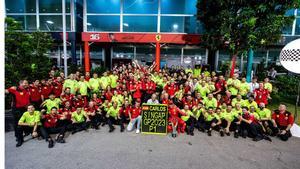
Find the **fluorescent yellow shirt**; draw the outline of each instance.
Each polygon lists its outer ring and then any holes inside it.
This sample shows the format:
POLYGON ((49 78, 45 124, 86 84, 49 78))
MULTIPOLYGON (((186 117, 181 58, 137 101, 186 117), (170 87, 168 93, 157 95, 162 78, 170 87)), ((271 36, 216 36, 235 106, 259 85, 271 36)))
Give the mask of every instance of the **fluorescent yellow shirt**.
POLYGON ((30 114, 30 112, 26 111, 19 120, 19 122, 23 123, 27 123, 32 124, 33 127, 34 123, 38 123, 38 125, 41 125, 40 121, 41 113, 38 111, 34 111, 33 114, 30 114))
POLYGON ((238 93, 240 86, 240 80, 236 79, 234 80, 231 78, 230 77, 227 81, 227 83, 228 89, 233 96, 236 96, 238 93))
POLYGON ((210 101, 208 98, 204 98, 203 102, 206 108, 213 107, 211 108, 216 108, 217 106, 217 100, 214 98, 213 97, 210 101))
POLYGON ((110 86, 110 78, 107 76, 102 76, 100 79, 101 88, 104 90, 106 89, 109 84, 110 86))
POLYGON ((92 87, 92 91, 95 92, 99 91, 100 83, 100 79, 98 78, 94 79, 96 78, 91 78, 89 81, 89 85, 91 89, 92 87))
POLYGON ((232 100, 231 104, 234 108, 236 104, 239 103, 242 105, 242 104, 244 100, 243 99, 237 100, 239 99, 236 98, 232 99, 232 100))
POLYGON ((246 83, 240 83, 240 87, 239 92, 242 96, 246 96, 249 91, 250 91, 250 87, 248 83, 244 82, 246 83))
POLYGON ((87 96, 88 92, 89 84, 89 82, 85 81, 81 82, 83 81, 79 81, 78 84, 79 89, 79 93, 83 96, 87 96))
POLYGON ((244 100, 242 103, 242 107, 248 107, 250 110, 251 105, 252 106, 256 109, 258 108, 258 106, 256 102, 254 100, 251 104, 249 101, 250 100, 244 100))
POLYGON ((78 86, 78 84, 76 80, 74 80, 68 79, 64 81, 63 87, 64 89, 68 87, 70 88, 70 92, 71 94, 75 94, 78 86))
POLYGON ((272 90, 272 84, 268 82, 269 83, 264 83, 264 88, 267 89, 271 94, 272 90))
POLYGON ((110 75, 109 78, 110 78, 110 82, 111 88, 116 88, 117 87, 117 83, 118 77, 117 75, 110 75))

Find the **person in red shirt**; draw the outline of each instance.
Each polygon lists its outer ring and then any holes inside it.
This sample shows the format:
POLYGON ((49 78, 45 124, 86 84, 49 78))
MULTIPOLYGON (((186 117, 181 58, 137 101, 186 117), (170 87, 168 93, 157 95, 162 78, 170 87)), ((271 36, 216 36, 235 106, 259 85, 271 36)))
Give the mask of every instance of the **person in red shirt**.
POLYGON ((58 135, 56 139, 56 142, 61 143, 65 143, 64 137, 66 129, 66 126, 63 126, 59 127, 58 125, 58 121, 60 120, 64 120, 66 117, 63 115, 58 114, 57 109, 58 108, 54 107, 52 109, 51 107, 51 112, 48 114, 42 116, 43 122, 44 120, 43 126, 43 130, 41 130, 42 134, 49 143, 49 148, 51 148, 54 146, 53 141, 50 135, 51 134, 57 134, 58 132, 58 135))
POLYGON ((270 98, 269 93, 270 92, 266 89, 264 89, 264 85, 265 84, 261 83, 259 84, 259 88, 254 90, 254 94, 255 100, 259 106, 260 103, 264 103, 266 106, 268 103, 268 98, 270 98))
POLYGON ((29 88, 30 94, 30 101, 32 105, 33 103, 34 107, 39 108, 42 102, 41 95, 41 90, 39 84, 40 86, 39 81, 40 80, 35 80, 32 85, 31 84, 29 88))
POLYGON ((136 101, 141 99, 142 95, 142 90, 141 92, 142 88, 142 85, 140 81, 140 79, 137 79, 135 76, 135 82, 133 86, 131 91, 133 92, 133 95, 132 95, 135 103, 136 101))
POLYGON ((99 107, 103 102, 101 98, 98 98, 97 93, 93 93, 92 96, 91 101, 93 101, 96 105, 97 106, 99 107))
POLYGON ((214 95, 219 94, 224 95, 226 90, 226 86, 227 86, 226 80, 225 80, 223 75, 220 75, 217 82, 215 83, 215 87, 216 91, 212 94, 214 95))
POLYGON ((125 123, 129 123, 130 121, 130 119, 129 114, 131 110, 131 105, 130 107, 129 101, 130 100, 126 99, 124 104, 121 108, 119 113, 119 117, 117 118, 119 118, 121 123, 121 127, 120 132, 123 132, 125 128, 124 125, 125 123))
MULTIPOLYGON (((136 101, 135 104, 136 105, 132 108, 131 109, 129 113, 130 123, 132 124, 130 124, 133 128, 135 125, 136 124, 137 124, 136 129, 136 134, 140 133, 140 128, 141 118, 141 114, 142 110, 140 106, 140 102, 136 101)), ((130 131, 133 129, 130 129, 129 126, 127 129, 130 131)))
POLYGON ((163 93, 165 94, 162 94, 161 98, 162 104, 164 104, 169 105, 170 101, 168 93, 163 93))
POLYGON ((96 103, 92 101, 90 102, 89 103, 88 107, 84 109, 88 116, 89 116, 91 127, 95 129, 95 130, 99 130, 99 126, 101 122, 101 118, 100 111, 99 107, 95 104, 96 103))
POLYGON ((148 101, 151 97, 154 92, 155 94, 156 88, 156 84, 152 81, 150 76, 147 76, 145 81, 142 83, 143 95, 143 102, 147 102, 147 99, 148 101))
POLYGON ((26 80, 21 80, 18 87, 10 87, 10 88, 5 90, 6 95, 7 94, 11 94, 13 95, 13 99, 12 112, 14 119, 14 123, 15 135, 16 137, 16 131, 17 125, 19 120, 23 114, 23 113, 27 111, 27 107, 30 103, 30 94, 28 90, 28 81, 26 80))
POLYGON ((83 98, 81 94, 77 94, 77 95, 74 99, 73 103, 75 107, 81 107, 82 108, 87 107, 87 103, 85 99, 83 98))
POLYGON ((173 131, 172 135, 173 134, 176 136, 178 134, 174 133, 175 129, 173 128, 175 127, 178 133, 183 133, 185 132, 186 124, 179 116, 180 115, 186 116, 184 115, 187 115, 183 112, 171 101, 170 104, 168 111, 169 111, 169 123, 168 130, 169 132, 173 131))
POLYGON ((191 86, 190 86, 188 81, 186 81, 184 85, 184 93, 186 94, 190 92, 191 92, 191 86))
POLYGON ((244 107, 242 108, 243 114, 242 116, 239 116, 239 120, 241 121, 241 128, 243 136, 244 137, 248 136, 247 135, 253 138, 253 141, 258 141, 264 139, 269 140, 267 141, 272 141, 269 137, 264 134, 262 126, 259 124, 258 119, 255 118, 254 114, 250 113, 248 107, 244 107))
POLYGON ((85 80, 88 81, 90 80, 90 72, 86 72, 85 75, 85 80))
POLYGON ((58 111, 60 115, 62 115, 66 117, 64 121, 65 124, 71 124, 72 121, 71 120, 72 111, 73 113, 76 109, 73 107, 71 107, 71 103, 68 101, 66 101, 64 107, 59 109, 58 111))
POLYGON ((191 111, 192 109, 195 105, 196 105, 192 96, 191 97, 191 93, 190 92, 185 95, 187 96, 182 99, 182 103, 183 105, 187 105, 191 111))
POLYGON ((111 85, 108 85, 106 90, 105 93, 105 99, 109 101, 111 101, 113 94, 113 92, 110 86, 111 85))
POLYGON ((41 91, 41 95, 42 101, 44 101, 49 98, 50 93, 52 93, 53 86, 51 85, 52 81, 50 78, 48 81, 42 80, 41 84, 42 82, 41 91))
POLYGON ((275 110, 272 114, 272 124, 274 125, 270 126, 270 127, 273 132, 273 135, 278 135, 279 138, 284 141, 287 141, 290 136, 291 138, 291 134, 290 129, 292 126, 294 122, 294 119, 291 113, 286 110, 286 105, 284 104, 280 104, 278 110, 275 110))
POLYGON ((167 84, 164 88, 164 90, 168 93, 171 98, 173 98, 174 97, 176 92, 178 89, 178 88, 173 79, 172 79, 170 83, 167 84))
POLYGON ((62 105, 64 105, 66 101, 70 102, 71 104, 71 106, 73 106, 73 102, 75 98, 75 96, 74 95, 70 93, 70 88, 68 87, 66 87, 64 91, 61 95, 60 97, 62 102, 62 105))
POLYGON ((63 79, 59 76, 60 77, 56 77, 58 78, 52 82, 52 86, 53 86, 52 92, 54 93, 56 98, 59 98, 61 95, 63 87, 62 83, 63 79))

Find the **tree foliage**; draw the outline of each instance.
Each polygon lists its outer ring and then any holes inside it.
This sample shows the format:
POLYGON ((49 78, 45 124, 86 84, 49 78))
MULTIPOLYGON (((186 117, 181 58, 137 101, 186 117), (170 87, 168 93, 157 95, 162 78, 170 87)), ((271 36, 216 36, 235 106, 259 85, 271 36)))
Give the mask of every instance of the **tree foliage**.
POLYGON ((294 17, 284 15, 287 10, 290 9, 299 7, 299 0, 198 0, 197 7, 197 17, 203 24, 206 32, 203 36, 204 45, 209 49, 216 50, 224 48, 228 49, 231 55, 235 55, 247 51, 251 48, 253 49, 264 46, 276 43, 280 38, 284 27, 292 24, 294 17))
POLYGON ((50 60, 45 54, 51 49, 53 43, 53 39, 48 33, 40 32, 25 33, 21 31, 21 27, 20 23, 11 18, 5 18, 6 25, 5 40, 5 83, 6 87, 13 85, 17 85, 19 80, 23 79, 32 80, 39 79, 47 77, 50 68, 52 64, 50 60))

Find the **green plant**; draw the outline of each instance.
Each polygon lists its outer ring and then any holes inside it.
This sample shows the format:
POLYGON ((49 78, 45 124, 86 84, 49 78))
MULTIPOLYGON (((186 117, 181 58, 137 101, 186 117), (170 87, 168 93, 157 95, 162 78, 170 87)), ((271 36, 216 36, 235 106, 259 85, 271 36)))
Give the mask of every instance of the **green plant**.
POLYGON ((296 102, 297 93, 298 93, 297 88, 300 81, 300 77, 295 75, 281 75, 283 76, 278 76, 273 84, 274 87, 272 95, 272 100, 275 102, 279 102, 284 101, 292 104, 296 102))
POLYGON ((270 0, 222 0, 198 0, 197 7, 197 19, 201 21, 203 24, 205 31, 203 35, 201 35, 203 45, 210 50, 217 50, 226 48, 232 57, 233 63, 237 58, 237 56, 252 49, 260 48, 277 42, 281 38, 283 28, 292 24, 294 20, 294 16, 285 16, 285 12, 290 9, 299 7, 299 0, 272 1, 270 0))
POLYGON ((97 67, 91 70, 91 74, 96 73, 100 76, 101 75, 107 70, 105 69, 107 68, 101 66, 97 67))

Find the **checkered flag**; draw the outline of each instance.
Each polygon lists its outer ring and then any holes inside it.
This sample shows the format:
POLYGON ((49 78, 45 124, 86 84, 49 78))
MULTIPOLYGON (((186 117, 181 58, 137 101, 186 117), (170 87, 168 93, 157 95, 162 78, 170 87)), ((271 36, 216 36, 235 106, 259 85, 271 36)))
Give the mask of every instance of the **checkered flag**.
POLYGON ((296 62, 300 61, 300 49, 284 49, 286 50, 282 50, 280 54, 280 60, 283 61, 287 61, 296 62))

